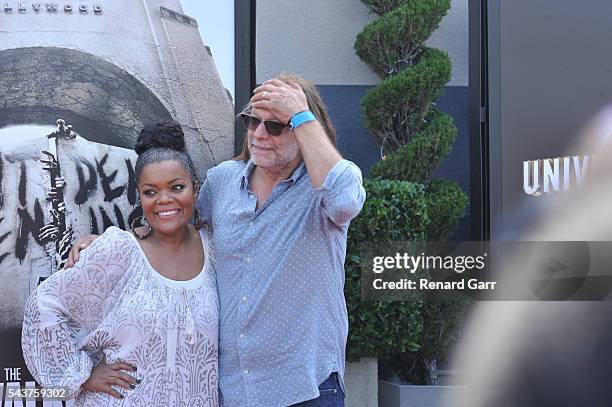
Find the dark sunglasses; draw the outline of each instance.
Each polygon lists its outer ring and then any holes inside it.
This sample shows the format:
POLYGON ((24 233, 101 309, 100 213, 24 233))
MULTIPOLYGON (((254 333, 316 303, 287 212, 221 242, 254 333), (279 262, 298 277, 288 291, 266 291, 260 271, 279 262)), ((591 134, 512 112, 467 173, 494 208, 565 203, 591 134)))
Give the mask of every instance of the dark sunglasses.
MULTIPOLYGON (((263 122, 267 133, 272 136, 279 136, 287 125, 279 122, 267 120, 263 122)), ((245 127, 254 132, 262 122, 260 118, 244 113, 242 113, 241 116, 243 120, 245 127)))

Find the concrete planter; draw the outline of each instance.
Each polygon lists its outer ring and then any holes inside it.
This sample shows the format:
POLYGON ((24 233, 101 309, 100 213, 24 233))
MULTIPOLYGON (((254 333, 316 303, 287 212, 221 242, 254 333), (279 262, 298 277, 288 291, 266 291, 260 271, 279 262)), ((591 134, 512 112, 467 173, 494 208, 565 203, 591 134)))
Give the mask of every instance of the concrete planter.
POLYGON ((465 386, 435 386, 417 385, 399 384, 381 380, 379 383, 379 407, 443 407, 445 401, 456 399, 460 396, 465 389, 465 386))
POLYGON ((359 362, 351 363, 347 363, 344 380, 347 394, 345 402, 346 407, 378 407, 378 362, 376 358, 362 358, 359 362))

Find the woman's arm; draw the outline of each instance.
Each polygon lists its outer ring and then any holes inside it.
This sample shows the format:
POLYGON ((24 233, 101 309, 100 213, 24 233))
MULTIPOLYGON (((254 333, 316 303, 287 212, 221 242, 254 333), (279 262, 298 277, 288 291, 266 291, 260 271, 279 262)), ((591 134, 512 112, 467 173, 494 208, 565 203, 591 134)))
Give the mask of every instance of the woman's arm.
POLYGON ((43 386, 68 387, 70 397, 77 396, 81 386, 89 377, 95 362, 89 354, 82 349, 84 340, 99 324, 104 317, 113 290, 129 267, 132 245, 130 236, 116 228, 110 228, 86 250, 81 253, 81 261, 75 265, 74 269, 58 271, 42 283, 32 294, 26 303, 22 335, 22 346, 25 362, 35 379, 43 386))

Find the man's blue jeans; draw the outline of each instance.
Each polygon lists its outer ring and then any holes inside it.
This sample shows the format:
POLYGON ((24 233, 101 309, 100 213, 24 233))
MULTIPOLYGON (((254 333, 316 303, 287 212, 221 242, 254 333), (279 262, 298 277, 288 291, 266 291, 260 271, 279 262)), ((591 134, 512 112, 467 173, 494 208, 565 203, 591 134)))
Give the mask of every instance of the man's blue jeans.
POLYGON ((318 387, 320 394, 318 398, 306 401, 292 406, 293 407, 344 407, 344 400, 345 396, 339 381, 338 375, 335 371, 318 387))

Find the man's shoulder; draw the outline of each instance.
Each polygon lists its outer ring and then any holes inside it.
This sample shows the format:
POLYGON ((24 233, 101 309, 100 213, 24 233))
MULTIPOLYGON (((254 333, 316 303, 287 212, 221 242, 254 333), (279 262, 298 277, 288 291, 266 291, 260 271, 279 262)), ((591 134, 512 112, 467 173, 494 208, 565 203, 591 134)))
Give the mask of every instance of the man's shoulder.
POLYGON ((208 170, 207 173, 207 178, 209 182, 213 182, 219 179, 225 179, 229 178, 238 177, 242 175, 246 166, 246 163, 240 160, 227 160, 208 170))

